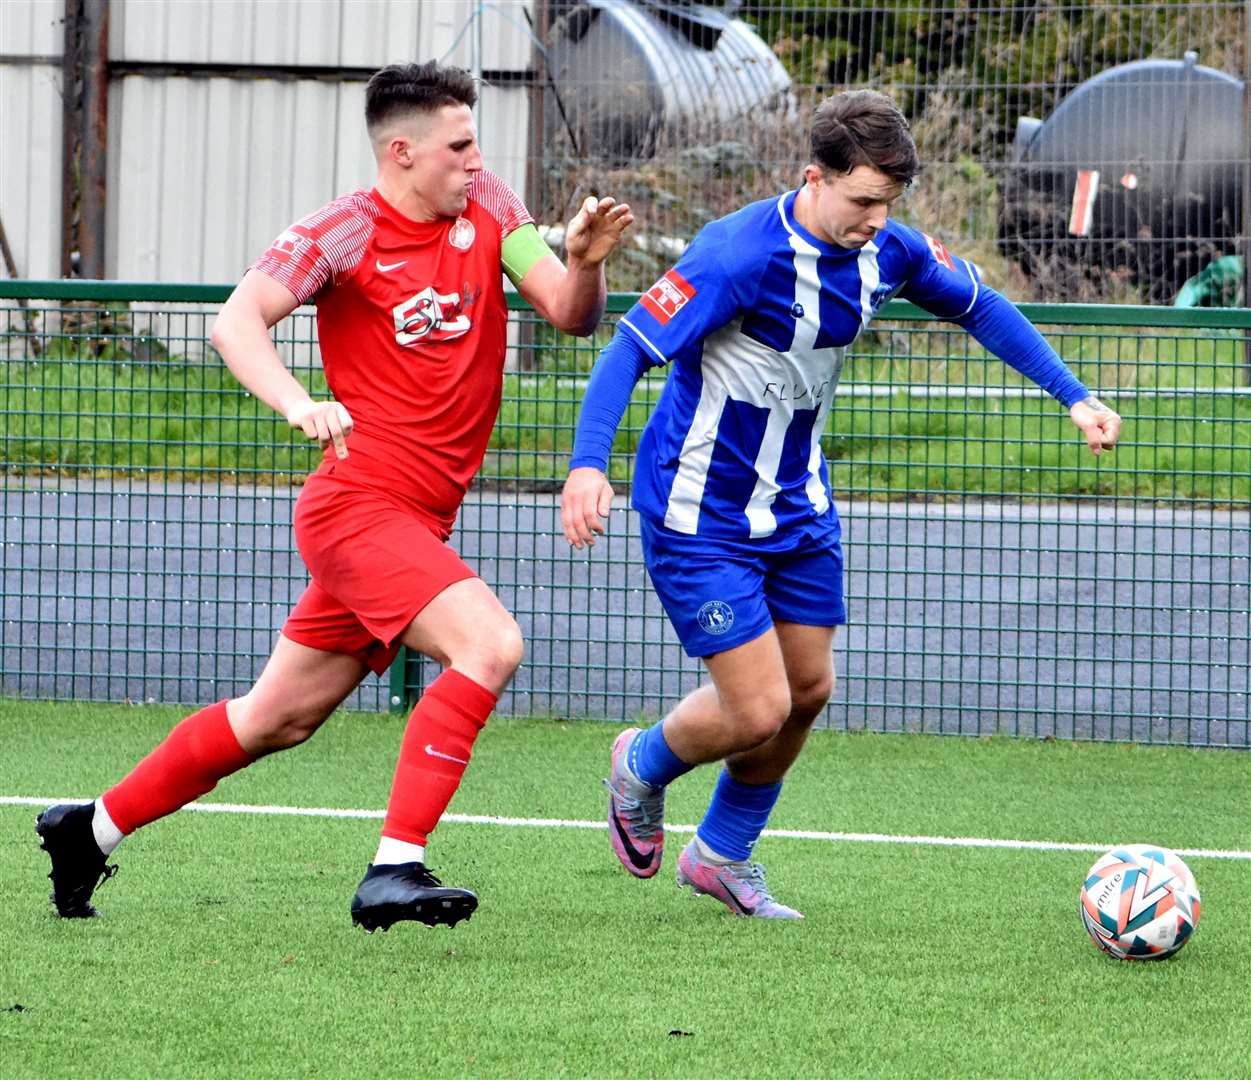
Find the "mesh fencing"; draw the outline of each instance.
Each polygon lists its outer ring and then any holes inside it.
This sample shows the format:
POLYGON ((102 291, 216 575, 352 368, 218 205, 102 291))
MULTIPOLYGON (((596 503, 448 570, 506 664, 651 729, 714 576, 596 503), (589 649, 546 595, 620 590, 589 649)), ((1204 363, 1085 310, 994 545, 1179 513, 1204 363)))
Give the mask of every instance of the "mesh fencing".
POLYGON ((530 143, 538 178, 527 193, 539 221, 563 221, 588 190, 628 199, 642 222, 632 251, 614 262, 612 288, 645 290, 702 225, 751 201, 797 186, 809 156, 808 123, 816 103, 838 89, 870 87, 888 93, 908 116, 926 167, 895 215, 938 236, 956 252, 979 263, 991 284, 1018 299, 1101 302, 1169 302, 1205 270, 1218 280, 1207 290, 1241 295, 1242 267, 1219 262, 1241 256, 1249 161, 1244 87, 1249 13, 1243 0, 1098 0, 1094 2, 909 0, 844 5, 823 0, 735 0, 695 6, 675 0, 548 0, 535 6, 540 129, 530 143))
MULTIPOLYGON (((849 352, 823 444, 845 536, 849 625, 837 641, 839 684, 823 722, 837 728, 1247 746, 1251 631, 1251 403, 1248 357, 1251 312, 1042 305, 1025 308, 1078 374, 1126 417, 1124 443, 1112 454, 1091 458, 1061 410, 957 330, 896 302, 849 352)), ((253 681, 306 577, 290 532, 292 505, 316 453, 234 383, 206 342, 219 289, 4 282, 0 292, 28 297, 0 303, 0 502, 2 506, 0 692, 13 697, 198 703, 238 695, 253 681)), ((619 719, 659 716, 699 681, 699 666, 683 656, 644 574, 635 519, 622 498, 593 553, 573 553, 561 536, 558 502, 586 372, 612 330, 612 314, 590 342, 577 342, 514 310, 503 407, 482 473, 462 511, 453 543, 516 615, 528 640, 527 660, 500 708, 512 713, 619 719)), ((356 710, 401 707, 433 674, 430 663, 410 655, 381 680, 370 676, 347 704, 356 710)), ((664 375, 656 372, 640 383, 619 435, 610 469, 619 493, 628 491, 633 451, 664 375)), ((276 328, 280 352, 315 392, 323 389, 311 313, 304 308, 276 328)), ((618 314, 632 298, 612 296, 618 314)))

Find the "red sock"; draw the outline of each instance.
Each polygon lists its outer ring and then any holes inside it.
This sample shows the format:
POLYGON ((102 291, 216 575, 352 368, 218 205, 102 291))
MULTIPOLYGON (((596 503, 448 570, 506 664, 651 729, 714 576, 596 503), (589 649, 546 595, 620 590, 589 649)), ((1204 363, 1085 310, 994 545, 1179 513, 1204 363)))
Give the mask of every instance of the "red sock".
POLYGON ((242 749, 227 720, 226 701, 202 709, 186 718, 118 784, 103 794, 105 809, 122 833, 128 835, 140 827, 171 813, 214 788, 218 781, 249 764, 254 758, 242 749))
POLYGON ((424 846, 459 785, 476 738, 498 700, 495 695, 461 673, 449 668, 428 687, 411 715, 403 739, 382 834, 387 837, 424 846))

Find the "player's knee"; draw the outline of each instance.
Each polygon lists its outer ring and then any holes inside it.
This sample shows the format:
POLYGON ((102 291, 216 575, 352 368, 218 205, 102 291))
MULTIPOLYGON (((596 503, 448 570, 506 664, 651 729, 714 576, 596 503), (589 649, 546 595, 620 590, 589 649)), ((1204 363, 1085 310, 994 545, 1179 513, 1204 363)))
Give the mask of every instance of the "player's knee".
POLYGON ((830 700, 834 686, 834 672, 830 670, 815 677, 791 683, 792 719, 811 723, 821 712, 830 700))
POLYGON ((263 755, 294 747, 308 740, 323 723, 327 715, 326 710, 315 706, 302 706, 296 703, 279 704, 261 701, 246 696, 233 703, 232 718, 241 745, 254 754, 263 755))
POLYGON ((510 679, 522 662, 524 655, 524 641, 520 627, 514 619, 510 617, 501 621, 497 627, 493 628, 488 645, 488 660, 496 674, 506 680, 510 679))
POLYGON ((463 658, 452 657, 455 665, 480 684, 497 693, 507 685, 520 665, 524 656, 524 642, 520 627, 511 616, 497 620, 492 626, 486 628, 465 652, 463 658))
POLYGON ((792 705, 789 689, 784 686, 775 688, 764 688, 738 710, 735 727, 741 738, 740 750, 747 750, 766 743, 779 732, 790 714, 792 705))
POLYGON ((303 718, 293 718, 272 729, 269 733, 268 738, 269 749, 275 751, 293 748, 308 740, 315 732, 320 725, 303 718))

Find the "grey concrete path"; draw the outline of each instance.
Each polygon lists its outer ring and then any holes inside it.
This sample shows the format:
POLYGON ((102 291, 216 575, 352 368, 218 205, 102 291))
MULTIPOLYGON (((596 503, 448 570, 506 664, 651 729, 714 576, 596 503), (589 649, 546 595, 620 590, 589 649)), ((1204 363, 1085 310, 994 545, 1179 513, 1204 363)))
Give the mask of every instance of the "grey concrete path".
MULTIPOLYGON (((1251 514, 1045 505, 841 504, 852 623, 837 641, 840 684, 828 719, 837 727, 1114 738, 1248 746, 1251 514)), ((48 482, 7 477, 0 492, 1 691, 9 696, 200 703, 238 694, 253 680, 305 578, 291 535, 292 490, 132 483, 48 482)), ((617 509, 607 537, 589 555, 570 552, 561 535, 556 497, 486 493, 467 501, 454 543, 517 615, 530 644, 526 665, 500 707, 507 712, 619 718, 658 715, 698 682, 698 667, 682 655, 642 569, 633 514, 617 509)), ((386 709, 390 687, 372 677, 349 702, 354 708, 386 709)))

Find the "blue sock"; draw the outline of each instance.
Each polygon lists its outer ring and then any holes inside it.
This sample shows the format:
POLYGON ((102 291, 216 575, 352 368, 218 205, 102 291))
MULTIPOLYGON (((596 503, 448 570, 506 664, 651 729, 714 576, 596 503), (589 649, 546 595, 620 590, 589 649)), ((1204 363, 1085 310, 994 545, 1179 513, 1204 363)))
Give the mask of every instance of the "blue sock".
POLYGON ((722 770, 707 811, 697 830, 698 837, 706 846, 719 855, 734 862, 748 859, 756 842, 765 826, 782 788, 782 781, 764 785, 751 785, 742 783, 732 778, 727 770, 722 770))
POLYGON ((627 766, 643 782, 655 788, 663 787, 695 767, 683 761, 672 752, 663 735, 663 721, 643 730, 632 742, 627 752, 627 766))

